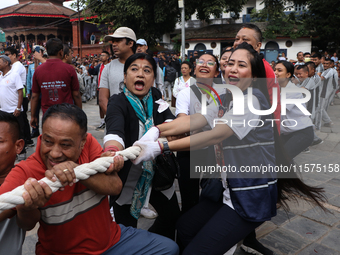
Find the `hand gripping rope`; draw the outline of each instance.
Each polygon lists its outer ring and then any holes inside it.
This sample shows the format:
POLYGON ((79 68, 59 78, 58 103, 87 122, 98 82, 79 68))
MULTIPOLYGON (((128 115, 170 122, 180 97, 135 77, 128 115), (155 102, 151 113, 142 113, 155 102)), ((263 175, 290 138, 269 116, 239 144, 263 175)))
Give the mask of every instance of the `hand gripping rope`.
MULTIPOLYGON (((119 155, 123 156, 124 161, 130 160, 134 160, 139 154, 141 150, 139 146, 132 146, 122 151, 118 151, 114 157, 102 157, 97 159, 90 163, 86 163, 78 166, 74 168, 74 172, 76 176, 76 183, 80 180, 86 180, 91 176, 100 173, 105 172, 110 165, 114 162, 114 158, 119 155)), ((9 192, 0 195, 0 213, 5 210, 13 208, 20 204, 24 204, 24 200, 22 195, 25 190, 24 185, 22 185, 9 192)), ((53 193, 57 191, 59 188, 63 187, 58 179, 54 182, 45 177, 38 181, 42 181, 46 183, 52 190, 53 193)))

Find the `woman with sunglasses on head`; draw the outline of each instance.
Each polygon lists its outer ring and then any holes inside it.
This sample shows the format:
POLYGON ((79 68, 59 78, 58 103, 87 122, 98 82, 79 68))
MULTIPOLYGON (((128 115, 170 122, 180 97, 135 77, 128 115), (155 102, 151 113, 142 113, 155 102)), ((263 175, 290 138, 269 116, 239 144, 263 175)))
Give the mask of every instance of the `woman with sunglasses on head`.
MULTIPOLYGON (((287 104, 286 109, 286 115, 281 114, 281 137, 286 151, 292 159, 302 152, 312 144, 314 137, 313 124, 309 116, 305 115, 295 104, 287 104)), ((279 61, 276 65, 275 70, 275 74, 280 86, 282 91, 283 88, 290 89, 294 89, 298 90, 298 88, 291 80, 294 74, 294 68, 293 64, 287 61, 279 61)), ((287 93, 287 99, 303 99, 304 97, 301 92, 296 91, 287 93)))
MULTIPOLYGON (((265 119, 272 119, 271 115, 259 116, 248 109, 247 99, 250 95, 248 88, 252 88, 252 99, 254 108, 258 110, 266 110, 270 108, 267 88, 265 78, 265 69, 260 55, 248 44, 242 43, 232 53, 225 72, 226 82, 243 90, 244 100, 244 115, 234 115, 232 110, 226 111, 223 117, 224 121, 220 122, 213 127, 212 123, 217 113, 204 115, 196 114, 191 117, 185 117, 166 124, 157 126, 162 135, 177 135, 192 130, 198 129, 208 124, 212 126, 211 130, 167 143, 159 144, 159 149, 155 146, 149 147, 157 135, 148 133, 144 137, 148 142, 139 141, 134 144, 141 147, 142 151, 136 161, 149 159, 151 154, 157 155, 163 150, 179 151, 189 149, 194 150, 206 146, 222 143, 224 164, 219 166, 232 166, 236 171, 221 172, 223 191, 222 199, 215 201, 204 198, 194 207, 180 218, 177 224, 179 240, 184 247, 183 254, 223 254, 263 223, 276 215, 276 203, 278 202, 284 205, 286 200, 291 198, 296 194, 301 194, 321 206, 319 201, 323 199, 320 188, 314 188, 304 184, 299 178, 278 180, 275 173, 269 172, 265 175, 260 176, 256 173, 249 173, 243 174, 241 170, 244 166, 285 166, 289 167, 290 161, 285 155, 283 148, 280 144, 277 128, 272 126, 272 122, 265 119), (247 123, 252 120, 252 125, 242 125, 243 120, 247 123)), ((217 111, 213 107, 209 107, 207 111, 217 111)), ((231 106, 231 102, 224 107, 231 106)))
MULTIPOLYGON (((106 123, 107 133, 103 140, 104 146, 104 151, 111 150, 115 151, 122 150, 129 147, 154 125, 157 125, 174 118, 169 108, 159 110, 164 106, 156 102, 162 97, 160 91, 152 86, 157 73, 157 66, 155 61, 150 55, 142 53, 131 55, 126 61, 124 67, 124 85, 123 92, 113 96, 109 99, 105 121, 106 123)), ((137 221, 140 215, 140 211, 145 203, 150 186, 151 187, 154 174, 153 161, 147 161, 134 165, 128 160, 118 174, 123 183, 123 188, 119 196, 111 199, 111 204, 113 204, 114 214, 116 222, 128 226, 137 227, 137 221)), ((150 202, 156 209, 158 216, 148 231, 174 239, 175 237, 175 225, 180 213, 177 198, 175 193, 174 186, 164 191, 159 191, 152 189, 150 197, 150 202)))

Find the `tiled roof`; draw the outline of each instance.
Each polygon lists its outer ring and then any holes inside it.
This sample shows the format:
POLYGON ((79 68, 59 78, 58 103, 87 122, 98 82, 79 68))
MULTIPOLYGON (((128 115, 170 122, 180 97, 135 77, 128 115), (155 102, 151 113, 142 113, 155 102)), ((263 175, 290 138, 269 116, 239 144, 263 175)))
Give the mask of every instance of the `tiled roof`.
POLYGON ((61 5, 57 5, 50 2, 45 1, 39 2, 34 2, 30 1, 25 3, 21 3, 6 8, 0 9, 0 18, 15 16, 41 17, 60 17, 69 18, 70 15, 74 14, 74 11, 61 5))

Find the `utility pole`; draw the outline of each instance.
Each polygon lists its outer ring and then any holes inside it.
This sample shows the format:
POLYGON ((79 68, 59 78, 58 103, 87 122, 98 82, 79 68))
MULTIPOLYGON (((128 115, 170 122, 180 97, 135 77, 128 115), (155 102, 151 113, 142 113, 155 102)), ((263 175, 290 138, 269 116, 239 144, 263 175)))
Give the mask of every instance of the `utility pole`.
POLYGON ((182 51, 181 58, 182 62, 185 61, 185 13, 184 0, 179 0, 178 3, 178 5, 181 10, 181 21, 182 25, 181 30, 181 37, 182 51))
POLYGON ((79 4, 79 0, 77 0, 77 4, 78 18, 78 52, 80 59, 82 58, 82 54, 81 41, 81 30, 80 17, 79 4))

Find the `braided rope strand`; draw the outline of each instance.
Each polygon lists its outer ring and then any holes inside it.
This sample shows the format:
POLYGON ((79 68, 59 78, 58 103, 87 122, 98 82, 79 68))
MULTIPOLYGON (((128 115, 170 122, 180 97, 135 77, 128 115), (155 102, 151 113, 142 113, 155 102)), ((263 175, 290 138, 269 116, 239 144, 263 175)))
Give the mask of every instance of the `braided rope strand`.
MULTIPOLYGON (((115 153, 117 154, 113 157, 102 157, 97 159, 92 162, 83 164, 78 166, 74 168, 74 172, 76 177, 76 183, 80 180, 86 180, 91 176, 96 174, 105 172, 114 161, 114 158, 119 155, 123 157, 124 161, 130 160, 134 160, 139 154, 141 150, 139 146, 133 146, 121 151, 115 153)), ((13 208, 20 204, 24 204, 24 200, 22 194, 26 191, 23 184, 9 192, 0 195, 0 213, 5 210, 13 208)), ((63 187, 59 180, 54 182, 45 177, 37 181, 39 182, 43 181, 50 187, 53 193, 59 190, 59 188, 63 187)))

